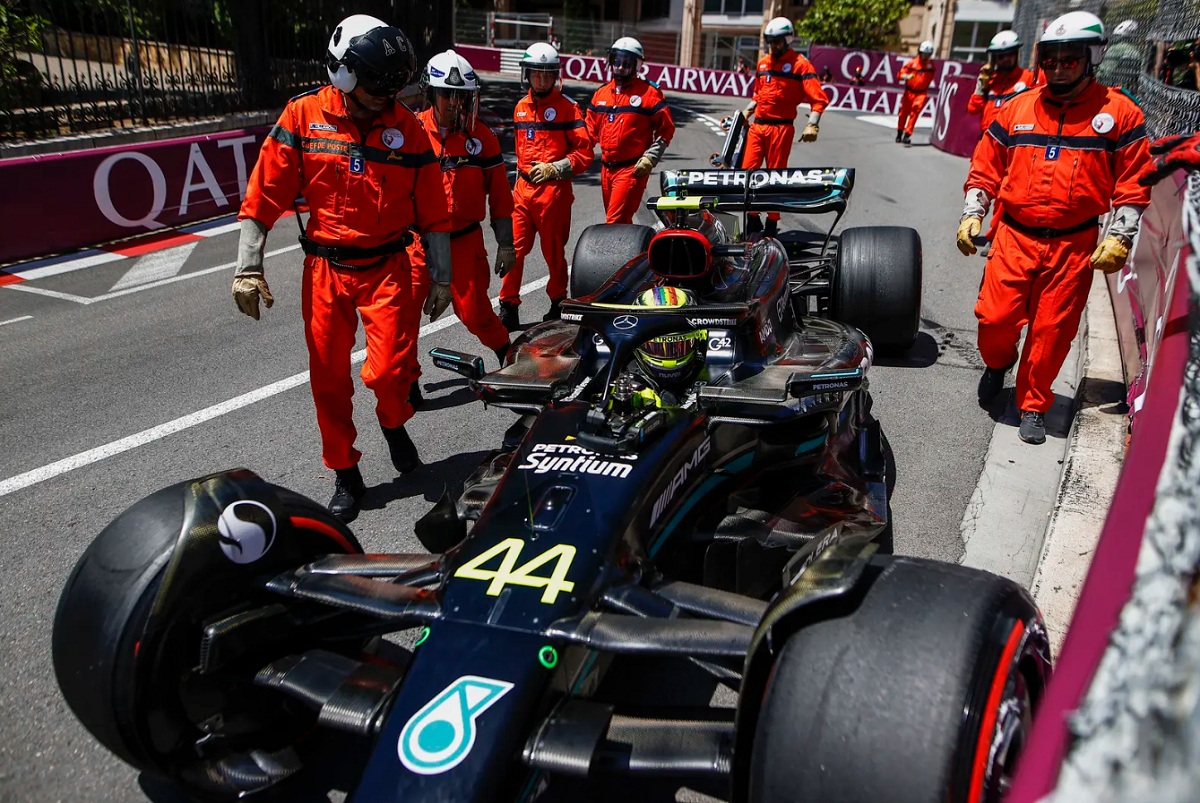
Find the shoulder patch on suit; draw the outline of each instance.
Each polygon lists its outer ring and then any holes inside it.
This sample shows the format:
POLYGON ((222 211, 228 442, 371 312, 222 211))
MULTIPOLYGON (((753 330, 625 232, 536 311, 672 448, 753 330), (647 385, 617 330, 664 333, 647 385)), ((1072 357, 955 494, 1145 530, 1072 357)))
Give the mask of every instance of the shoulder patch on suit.
POLYGON ((289 103, 293 102, 297 100, 320 92, 323 86, 319 86, 303 92, 289 99, 289 103))
POLYGON ((1119 93, 1123 95, 1135 104, 1139 108, 1141 108, 1140 103, 1137 98, 1130 93, 1123 87, 1118 87, 1117 90, 1119 93))

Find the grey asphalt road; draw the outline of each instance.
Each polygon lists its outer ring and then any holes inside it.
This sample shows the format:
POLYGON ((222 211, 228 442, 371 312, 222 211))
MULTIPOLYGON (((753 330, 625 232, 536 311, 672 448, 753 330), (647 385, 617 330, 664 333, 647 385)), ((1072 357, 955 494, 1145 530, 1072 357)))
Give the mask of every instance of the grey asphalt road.
MULTIPOLYGON (((311 397, 305 383, 251 397, 308 369, 299 313, 301 254, 294 249, 267 260, 266 269, 277 302, 257 324, 237 312, 228 293, 232 270, 203 271, 233 261, 236 233, 205 239, 190 251, 175 281, 89 304, 8 287, 0 288, 0 323, 0 353, 0 482, 105 447, 111 455, 0 496, 0 657, 0 801, 116 801, 173 799, 159 790, 142 788, 135 772, 102 749, 78 724, 59 696, 50 664, 50 627, 60 588, 87 543, 120 511, 161 486, 227 467, 247 466, 273 481, 325 502, 332 491, 332 474, 321 465, 311 397), (152 429, 183 419, 184 427, 165 435, 152 429), (199 423, 196 413, 238 399, 199 423)), ((859 174, 845 225, 907 225, 919 230, 924 244, 924 324, 920 342, 907 362, 881 364, 871 372, 875 408, 894 450, 899 476, 894 503, 896 545, 899 552, 953 561, 961 556, 959 524, 977 480, 993 424, 973 400, 979 365, 973 351, 973 304, 983 262, 959 257, 953 242, 966 164, 923 143, 907 149, 893 143, 891 128, 860 120, 850 113, 827 113, 818 143, 793 147, 794 166, 854 166, 859 174)), ((426 466, 408 478, 396 479, 372 411, 371 394, 360 386, 356 397, 364 473, 370 490, 354 529, 369 552, 419 549, 410 528, 451 483, 460 482, 513 419, 509 411, 482 408, 459 378, 432 367, 426 355, 422 381, 429 404, 409 426, 426 466)), ((721 140, 709 123, 736 108, 731 99, 670 95, 680 128, 663 165, 669 168, 704 165, 721 140)), ((91 299, 108 293, 134 263, 126 260, 25 284, 42 291, 91 299)), ((597 172, 583 176, 576 189, 574 234, 603 218, 597 172)), ((436 345, 489 355, 457 322, 423 337, 422 352, 436 345)), ((522 316, 540 318, 549 302, 541 288, 526 295, 522 316)), ((268 250, 295 244, 293 223, 283 220, 268 242, 268 250)), ((545 264, 537 253, 526 264, 526 282, 545 276, 545 264)))

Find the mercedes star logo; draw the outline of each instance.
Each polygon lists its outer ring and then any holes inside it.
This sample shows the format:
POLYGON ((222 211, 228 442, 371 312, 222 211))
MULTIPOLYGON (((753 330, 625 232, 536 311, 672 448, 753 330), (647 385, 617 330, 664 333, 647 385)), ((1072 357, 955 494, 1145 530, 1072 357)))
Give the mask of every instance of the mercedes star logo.
POLYGON ((626 330, 631 329, 637 325, 638 321, 637 317, 629 315, 622 315, 614 319, 614 326, 619 329, 626 330))

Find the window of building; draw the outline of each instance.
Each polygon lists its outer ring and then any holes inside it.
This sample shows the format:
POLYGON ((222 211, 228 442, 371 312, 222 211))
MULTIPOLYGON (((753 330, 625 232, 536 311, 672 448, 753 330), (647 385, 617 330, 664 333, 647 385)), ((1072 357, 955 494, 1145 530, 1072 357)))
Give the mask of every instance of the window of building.
POLYGON ((987 22, 968 22, 956 20, 952 38, 950 58, 965 61, 985 61, 987 47, 992 37, 1003 28, 1011 27, 1011 23, 987 22))
POLYGON ((733 16, 751 14, 761 14, 764 6, 763 0, 705 0, 703 9, 705 13, 723 14, 733 16))

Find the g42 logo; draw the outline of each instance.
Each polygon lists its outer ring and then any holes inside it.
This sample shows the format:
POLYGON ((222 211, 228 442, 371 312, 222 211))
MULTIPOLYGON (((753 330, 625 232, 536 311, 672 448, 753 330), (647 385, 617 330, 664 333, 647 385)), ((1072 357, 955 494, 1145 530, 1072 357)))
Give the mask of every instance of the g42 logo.
POLYGON ((525 543, 521 538, 507 538, 464 564, 454 573, 454 577, 490 581, 486 594, 497 597, 506 585, 515 585, 544 589, 540 600, 548 605, 554 603, 559 593, 574 591, 574 582, 565 580, 576 553, 576 547, 565 544, 555 545, 520 566, 517 563, 525 543), (554 566, 549 576, 533 574, 537 570, 553 562, 554 566), (485 565, 503 554, 498 567, 494 569, 483 568, 485 565))

